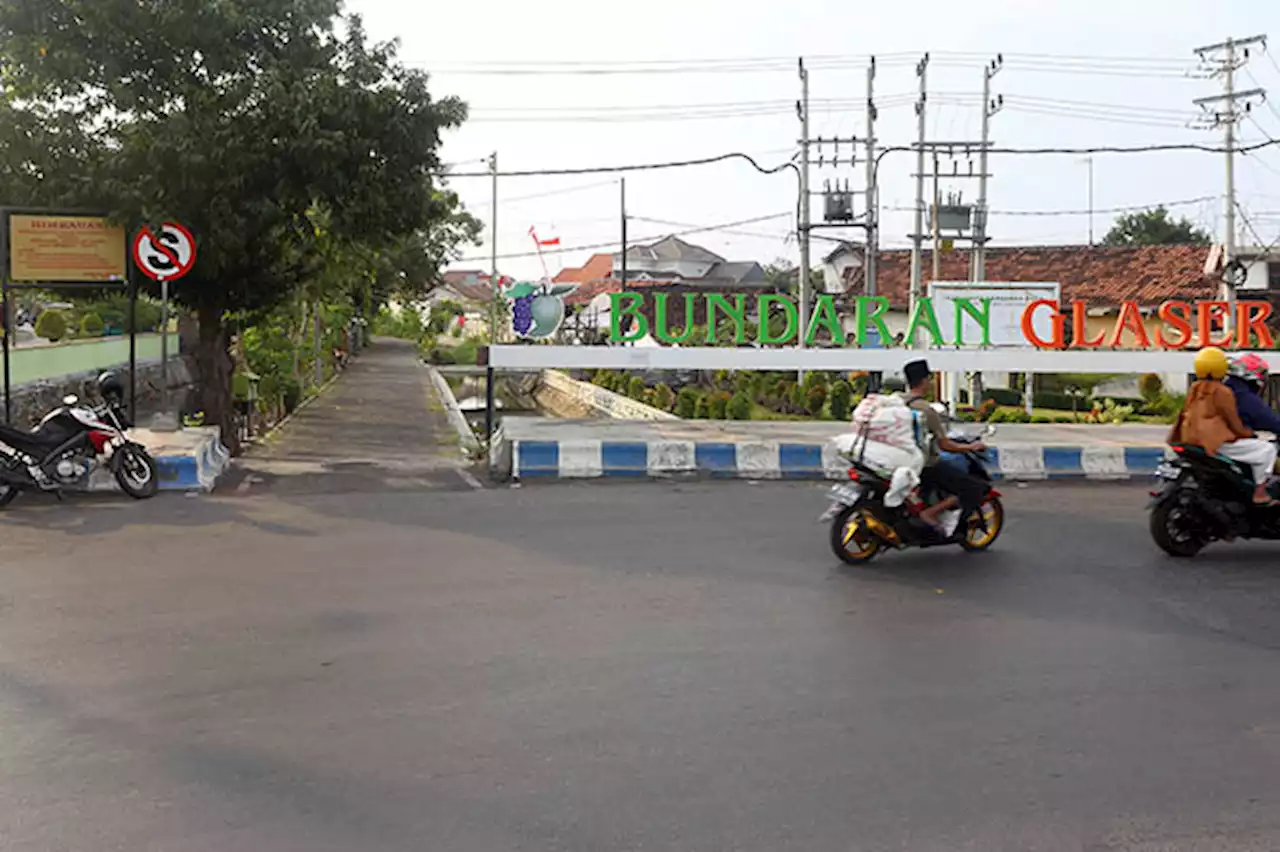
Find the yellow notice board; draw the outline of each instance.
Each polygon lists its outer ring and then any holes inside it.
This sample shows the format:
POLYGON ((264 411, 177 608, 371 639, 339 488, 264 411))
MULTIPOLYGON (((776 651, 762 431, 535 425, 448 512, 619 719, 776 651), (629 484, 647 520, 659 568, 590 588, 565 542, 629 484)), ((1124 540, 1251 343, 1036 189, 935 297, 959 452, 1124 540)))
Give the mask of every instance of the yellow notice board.
POLYGON ((127 275, 126 238, 123 227, 111 225, 105 218, 48 214, 15 214, 9 217, 10 281, 60 283, 123 280, 127 275))

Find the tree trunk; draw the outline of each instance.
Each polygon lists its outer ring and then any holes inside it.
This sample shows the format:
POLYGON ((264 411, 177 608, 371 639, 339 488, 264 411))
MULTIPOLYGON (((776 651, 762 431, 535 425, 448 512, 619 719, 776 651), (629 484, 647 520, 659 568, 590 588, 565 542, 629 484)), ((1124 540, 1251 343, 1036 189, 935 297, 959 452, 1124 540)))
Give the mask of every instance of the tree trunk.
POLYGON ((220 426, 222 443, 235 455, 240 451, 239 433, 235 426, 234 409, 232 397, 232 378, 234 370, 234 363, 229 353, 225 327, 222 320, 222 309, 211 305, 201 305, 197 312, 199 323, 199 340, 196 352, 196 361, 199 373, 200 387, 200 399, 206 424, 220 426))

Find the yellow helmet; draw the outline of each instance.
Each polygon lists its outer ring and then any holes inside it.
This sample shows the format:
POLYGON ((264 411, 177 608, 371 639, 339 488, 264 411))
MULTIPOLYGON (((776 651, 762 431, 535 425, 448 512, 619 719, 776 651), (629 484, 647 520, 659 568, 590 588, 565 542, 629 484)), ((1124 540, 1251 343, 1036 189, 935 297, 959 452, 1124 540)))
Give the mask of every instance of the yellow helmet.
POLYGON ((1228 371, 1228 359, 1225 352, 1221 349, 1216 347, 1204 347, 1196 354, 1194 362, 1195 373, 1198 378, 1219 380, 1225 377, 1228 371))

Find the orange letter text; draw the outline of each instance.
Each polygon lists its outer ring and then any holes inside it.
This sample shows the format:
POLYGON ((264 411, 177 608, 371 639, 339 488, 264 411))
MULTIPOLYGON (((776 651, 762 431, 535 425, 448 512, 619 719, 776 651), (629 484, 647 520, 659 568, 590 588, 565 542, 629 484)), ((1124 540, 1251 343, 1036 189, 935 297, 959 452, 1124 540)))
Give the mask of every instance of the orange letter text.
POLYGON ((1256 334, 1260 349, 1274 349, 1274 338, 1265 323, 1274 310, 1269 302, 1261 301, 1242 301, 1237 303, 1238 346, 1243 349, 1249 348, 1252 335, 1256 334))
POLYGON ((1192 339, 1191 306, 1187 302, 1175 300, 1162 302, 1159 308, 1158 315, 1161 321, 1175 330, 1181 336, 1174 342, 1165 337, 1163 328, 1157 329, 1155 337, 1157 345, 1166 349, 1180 349, 1188 346, 1192 339))
POLYGON ((1203 301, 1197 303, 1197 314, 1199 333, 1199 347, 1230 347, 1234 336, 1225 328, 1228 308, 1228 303, 1224 301, 1203 301), (1226 332, 1226 337, 1217 340, 1213 339, 1213 328, 1220 323, 1226 332))
POLYGON ((1021 327, 1025 339, 1035 347, 1045 349, 1065 349, 1064 335, 1065 327, 1065 317, 1058 309, 1058 304, 1055 300, 1041 299, 1031 302, 1024 310, 1021 321, 1021 327), (1037 334, 1033 323, 1035 311, 1043 306, 1052 309, 1051 319, 1053 326, 1053 338, 1048 341, 1041 339, 1037 334))
POLYGON ((1087 334, 1087 303, 1082 300, 1072 300, 1072 348, 1095 348, 1101 345, 1105 338, 1105 333, 1101 331, 1096 339, 1089 340, 1087 334))
POLYGON ((1138 348, 1145 349, 1150 348, 1150 341, 1146 331, 1140 309, 1136 301, 1130 300, 1124 300, 1121 304, 1121 309, 1118 316, 1110 344, 1112 348, 1121 347, 1123 334, 1127 327, 1132 333, 1138 348))

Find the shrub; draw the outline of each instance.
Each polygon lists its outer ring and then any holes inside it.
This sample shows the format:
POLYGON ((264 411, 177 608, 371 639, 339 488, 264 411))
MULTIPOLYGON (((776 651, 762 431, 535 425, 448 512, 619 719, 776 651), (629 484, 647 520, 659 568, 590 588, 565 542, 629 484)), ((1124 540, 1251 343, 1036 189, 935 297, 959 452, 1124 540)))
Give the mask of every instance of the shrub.
POLYGON ((461 365, 475 365, 477 358, 477 354, 478 346, 475 340, 468 339, 463 341, 453 348, 454 362, 461 365))
POLYGON ((633 376, 629 381, 626 388, 626 395, 635 400, 642 400, 645 392, 645 387, 644 380, 639 376, 633 376))
POLYGON ((727 413, 730 396, 726 393, 718 391, 710 395, 708 405, 710 419, 717 420, 722 420, 727 419, 727 413))
POLYGON ((723 388, 730 385, 732 381, 732 373, 727 370, 717 370, 713 375, 713 383, 716 388, 723 388))
POLYGON ((1069 411, 1073 410, 1073 401, 1075 409, 1080 407, 1081 401, 1075 400, 1069 394, 1050 391, 1043 391, 1033 394, 1033 403, 1035 407, 1048 409, 1069 411))
POLYGON ((103 335, 105 327, 102 317, 95 312, 90 312, 83 315, 80 321, 80 331, 82 336, 89 337, 99 337, 103 335))
POLYGON ((684 387, 676 394, 674 414, 683 419, 689 419, 697 417, 697 408, 700 403, 704 404, 702 395, 691 387, 684 387))
POLYGON ((845 421, 849 420, 852 409, 853 388, 846 380, 838 380, 831 385, 829 396, 829 408, 832 418, 838 421, 845 421))
POLYGON ((1139 391, 1142 398, 1148 402, 1153 402, 1159 399, 1163 391, 1163 383, 1159 375, 1152 373, 1146 373, 1141 376, 1138 383, 1139 391))
POLYGON ((1162 392, 1157 400, 1148 404, 1142 409, 1145 413, 1166 418, 1171 421, 1181 412, 1186 400, 1185 394, 1173 394, 1166 392, 1162 392))
POLYGON ((653 405, 665 411, 669 411, 674 403, 675 395, 669 386, 664 383, 659 383, 653 390, 653 405))
POLYGON ((827 389, 825 385, 815 385, 807 391, 805 397, 806 409, 813 417, 819 417, 823 412, 827 397, 827 389))
POLYGON ((797 413, 804 411, 806 407, 805 391, 802 385, 796 384, 789 387, 788 402, 788 410, 797 413))
POLYGON ((1048 424, 1054 422, 1054 418, 1047 415, 1035 414, 1030 417, 1030 422, 1034 424, 1048 424))
POLYGON ((752 413, 752 403, 750 398, 745 391, 740 390, 731 397, 727 406, 727 414, 729 419, 736 420, 750 420, 752 413))
POLYGON ((706 394, 698 394, 696 401, 694 417, 697 419, 709 419, 711 415, 708 397, 706 394))
POLYGON ((994 412, 997 412, 997 403, 993 400, 989 399, 985 399, 980 406, 976 409, 975 414, 976 420, 980 422, 986 422, 990 420, 994 412))
POLYGON ((989 418, 989 422, 994 423, 1027 423, 1032 422, 1032 417, 1023 410, 1007 409, 998 409, 992 413, 989 418))
POLYGON ((48 309, 40 313, 35 325, 35 334, 52 342, 58 342, 67 336, 67 324, 66 319, 62 312, 56 309, 48 309))
POLYGON ((804 381, 804 386, 806 394, 814 388, 819 387, 826 389, 828 382, 826 374, 819 371, 813 371, 806 374, 804 381))
POLYGON ((983 400, 992 400, 998 405, 1007 405, 1012 406, 1021 405, 1023 401, 1023 396, 1022 392, 1012 389, 996 388, 989 388, 984 390, 983 395, 983 400))

